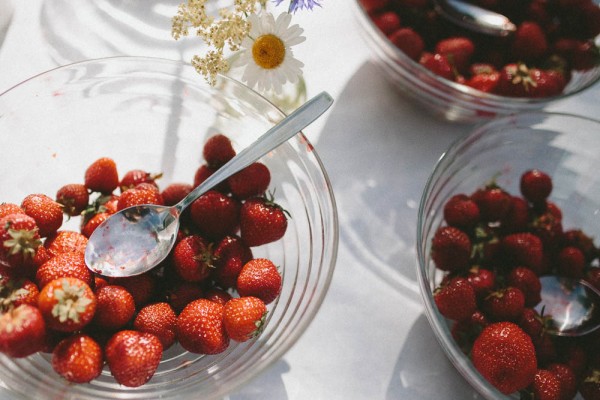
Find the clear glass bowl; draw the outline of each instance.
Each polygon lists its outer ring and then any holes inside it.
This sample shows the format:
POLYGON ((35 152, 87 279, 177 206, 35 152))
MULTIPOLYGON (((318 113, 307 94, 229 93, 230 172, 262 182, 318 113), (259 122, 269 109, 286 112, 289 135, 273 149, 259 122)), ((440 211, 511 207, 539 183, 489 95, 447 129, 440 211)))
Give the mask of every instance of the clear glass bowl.
MULTIPOLYGON (((537 111, 550 103, 576 94, 586 89, 600 80, 600 65, 590 70, 583 72, 575 71, 568 85, 560 96, 544 98, 521 98, 501 96, 480 91, 470 87, 440 77, 413 60, 396 47, 374 23, 361 5, 359 0, 352 1, 356 17, 362 29, 363 36, 372 53, 374 61, 379 67, 386 79, 403 94, 436 116, 444 120, 465 123, 485 122, 497 116, 509 115, 518 112, 537 111)), ((600 40, 597 36, 596 41, 600 40)))
MULTIPOLYGON (((209 87, 190 65, 179 62, 151 58, 118 57, 76 63, 46 72, 20 84, 0 95, 0 147, 3 153, 0 177, 1 201, 19 203, 28 193, 46 193, 52 197, 64 183, 81 182, 87 165, 101 156, 113 157, 121 173, 136 168, 163 173, 160 184, 178 181, 191 182, 202 158, 201 147, 207 135, 218 131, 230 136, 238 150, 247 145, 284 116, 280 110, 244 85, 228 78, 220 78, 216 87, 209 87)), ((337 255, 338 235, 337 213, 330 183, 316 151, 304 135, 300 134, 260 160, 270 167, 277 201, 292 214, 286 234, 281 241, 253 249, 254 255, 272 258, 284 276, 281 296, 270 305, 266 329, 257 339, 241 344, 233 344, 223 353, 212 356, 190 354, 177 345, 167 350, 155 376, 141 388, 129 389, 117 384, 106 367, 100 377, 86 385, 71 385, 53 372, 47 354, 38 354, 21 360, 0 356, 0 380, 12 390, 29 398, 84 399, 219 399, 263 371, 281 357, 301 336, 319 309, 330 284, 337 255)), ((69 222, 75 229, 79 223, 76 218, 69 222)))
POLYGON ((600 121, 564 114, 535 112, 500 118, 483 125, 453 144, 440 158, 425 186, 418 214, 417 232, 418 278, 427 316, 436 336, 452 363, 475 389, 488 399, 502 399, 507 398, 496 390, 478 373, 453 339, 447 322, 438 311, 433 298, 433 291, 440 283, 443 273, 435 268, 430 256, 432 236, 443 221, 443 205, 453 195, 459 193, 472 193, 495 177, 498 184, 512 193, 519 193, 520 174, 529 169, 536 168, 543 170, 552 176, 554 184, 551 198, 563 211, 563 228, 580 228, 593 237, 600 238, 600 228, 597 215, 600 193, 600 177, 597 172, 598 159, 600 152, 600 121))

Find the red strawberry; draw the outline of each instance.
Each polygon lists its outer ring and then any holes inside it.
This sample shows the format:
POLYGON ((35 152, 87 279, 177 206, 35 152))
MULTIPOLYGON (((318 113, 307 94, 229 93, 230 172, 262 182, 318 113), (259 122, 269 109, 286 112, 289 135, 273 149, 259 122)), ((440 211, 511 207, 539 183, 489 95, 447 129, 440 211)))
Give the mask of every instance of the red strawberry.
POLYGON ((156 180, 160 178, 163 174, 153 174, 140 169, 135 169, 129 171, 124 174, 119 183, 119 187, 122 192, 135 187, 139 184, 144 183, 149 183, 156 187, 156 180))
POLYGON ((141 332, 151 333, 157 337, 165 350, 171 346, 175 342, 176 336, 176 323, 177 317, 174 311, 168 303, 162 302, 146 305, 139 312, 135 318, 133 325, 135 329, 141 332))
POLYGON ((190 207, 190 213, 192 221, 202 236, 212 240, 220 239, 226 235, 234 233, 238 226, 239 222, 240 205, 238 201, 216 190, 210 190, 201 196, 192 203, 190 207))
POLYGON ((0 352, 12 357, 19 358, 28 356, 37 352, 44 346, 46 329, 44 320, 42 315, 37 307, 26 304, 23 304, 0 315, 0 352))
POLYGON ((471 75, 465 82, 466 85, 487 93, 492 93, 496 90, 500 77, 500 73, 492 64, 475 64, 470 67, 471 75))
POLYGON ((124 330, 116 333, 110 338, 105 347, 105 357, 111 373, 117 382, 128 387, 138 387, 144 384, 150 380, 154 374, 159 364, 162 357, 163 349, 160 340, 154 335, 131 330, 124 330))
POLYGON ((530 97, 539 98, 557 96, 562 93, 567 83, 564 73, 558 70, 549 69, 547 70, 533 69, 532 73, 535 83, 530 92, 530 97))
POLYGON ((525 300, 525 307, 533 307, 541 301, 541 284, 538 276, 530 268, 522 267, 516 267, 510 271, 507 277, 507 284, 518 289, 523 293, 525 300))
POLYGON ((1 219, 8 215, 13 214, 25 214, 24 210, 18 205, 13 203, 0 203, 0 219, 1 219))
POLYGON ((52 280, 64 277, 73 277, 81 280, 90 286, 93 286, 93 277, 85 262, 84 254, 77 252, 65 252, 51 258, 37 269, 35 280, 38 286, 42 288, 52 280))
POLYGON ((521 290, 513 287, 508 287, 496 291, 488 295, 483 301, 482 307, 488 317, 493 320, 498 321, 518 321, 523 312, 525 304, 525 298, 521 290))
POLYGON ((94 215, 89 219, 87 221, 82 228, 81 232, 84 236, 88 238, 92 235, 96 228, 112 215, 106 212, 105 212, 101 212, 94 215))
POLYGON ((96 300, 97 304, 96 311, 93 321, 94 325, 99 328, 113 331, 123 327, 133 318, 135 311, 135 303, 132 295, 124 287, 113 285, 108 285, 101 288, 96 291, 96 300))
POLYGON ((447 57, 443 55, 435 53, 423 52, 420 58, 419 62, 421 65, 435 74, 449 80, 454 80, 455 76, 455 73, 453 68, 447 57))
POLYGON ((425 48, 425 44, 421 35, 409 27, 402 27, 389 35, 389 40, 410 58, 415 61, 418 61, 421 57, 425 48))
POLYGON ((535 400, 561 400, 561 383, 557 376, 552 372, 545 369, 538 369, 538 370, 531 385, 531 390, 533 394, 535 400))
POLYGON ((110 284, 124 287, 133 297, 137 309, 142 307, 151 301, 156 291, 158 284, 155 276, 150 273, 145 273, 143 274, 119 278, 114 278, 110 280, 110 284))
POLYGON ((531 93, 532 89, 536 84, 529 67, 522 63, 512 63, 504 66, 500 71, 500 75, 497 87, 496 88, 496 93, 504 96, 515 97, 531 97, 531 93))
POLYGON ((256 197, 246 200, 242 206, 240 212, 240 236, 248 246, 253 247, 273 242, 280 239, 284 235, 287 228, 287 221, 286 212, 281 206, 274 202, 272 195, 268 198, 264 197, 256 197))
POLYGON ((31 216, 35 220, 39 230, 39 236, 44 237, 49 236, 58 230, 62 224, 63 220, 63 207, 51 198, 43 194, 32 194, 25 197, 21 203, 21 207, 27 215, 31 216))
POLYGON ((502 230, 505 234, 523 231, 527 230, 530 218, 530 214, 529 203, 521 197, 515 196, 511 196, 511 204, 508 211, 500 221, 502 230))
POLYGON ((222 134, 217 134, 207 139, 203 148, 203 156, 207 164, 212 168, 219 168, 236 155, 236 153, 229 138, 222 134))
POLYGON ((140 205, 148 204, 163 205, 163 200, 159 192, 155 190, 143 189, 136 187, 129 189, 125 190, 118 199, 117 208, 119 211, 129 207, 140 205))
POLYGON ((471 254, 471 241, 468 235, 460 229, 453 227, 445 226, 439 228, 436 232, 432 240, 431 256, 437 268, 444 271, 456 271, 468 268, 471 254))
POLYGON ((506 217, 512 204, 512 196, 502 189, 492 184, 478 190, 472 194, 471 198, 478 206, 480 211, 480 215, 483 221, 490 222, 494 222, 499 221, 506 217))
POLYGON ((223 319, 223 323, 229 337, 233 340, 240 342, 244 342, 259 335, 264 327, 267 311, 265 303, 257 297, 249 296, 230 299, 224 306, 223 319))
POLYGON ((193 186, 191 184, 183 183, 172 183, 165 188, 161 193, 162 198, 165 205, 170 206, 175 205, 185 197, 193 190, 193 186))
POLYGON ((250 261, 244 265, 238 277, 236 287, 240 296, 254 296, 260 298, 265 304, 269 304, 279 296, 282 288, 282 277, 274 263, 268 259, 262 258, 258 258, 250 261))
POLYGON ((360 0, 360 2, 367 13, 371 13, 377 10, 384 8, 389 2, 389 0, 360 0))
POLYGON ((78 334, 68 337, 59 342, 54 348, 52 352, 52 366, 55 371, 69 382, 78 383, 86 383, 91 381, 101 374, 103 366, 103 351, 99 344, 90 336, 83 334, 78 334))
POLYGON ((224 305, 230 300, 234 297, 225 290, 214 287, 212 288, 207 290, 204 296, 207 300, 210 300, 218 303, 224 305))
MULTIPOLYGON (((201 165, 196 171, 194 177, 194 182, 193 186, 196 187, 206 180, 207 178, 215 172, 215 169, 207 165, 201 165)), ((223 193, 228 193, 229 189, 227 185, 227 179, 213 187, 213 189, 223 193)))
POLYGON ((529 308, 525 308, 522 313, 520 318, 518 322, 519 327, 533 339, 531 340, 536 340, 544 334, 544 319, 535 309, 529 308))
POLYGON ((200 354, 216 354, 224 351, 229 345, 230 340, 227 335, 223 321, 224 306, 206 299, 198 299, 188 304, 179 315, 177 319, 177 337, 180 344, 187 351, 200 354))
POLYGON ((535 349, 529 336, 515 324, 510 322, 497 322, 487 326, 474 342, 471 355, 474 366, 489 382, 504 394, 509 394, 526 388, 533 382, 537 369, 537 363, 535 349))
POLYGON ((501 243, 503 253, 508 263, 515 266, 524 266, 528 267, 537 273, 540 271, 543 261, 543 247, 542 242, 539 237, 531 233, 523 232, 525 233, 518 233, 510 234, 502 238, 501 243))
POLYGON ((31 264, 37 248, 42 244, 38 232, 38 228, 34 219, 26 214, 11 214, 0 219, 0 262, 4 262, 13 267, 18 267, 24 264, 31 264))
POLYGON ((571 246, 579 248, 583 253, 585 257, 586 261, 590 261, 594 259, 598 252, 593 239, 583 231, 579 229, 569 229, 564 231, 563 236, 563 242, 565 246, 571 246))
POLYGON ((562 220, 550 212, 545 212, 535 217, 534 217, 530 224, 530 231, 534 234, 539 237, 543 245, 543 248, 550 250, 560 248, 563 235, 563 231, 562 220))
POLYGON ((400 28, 400 19, 397 13, 390 11, 382 11, 384 12, 373 14, 371 18, 373 22, 385 35, 389 35, 395 31, 400 28))
POLYGON ((212 276, 216 283, 225 288, 234 287, 236 284, 237 278, 243 266, 254 257, 251 250, 238 236, 232 235, 224 238, 219 242, 213 253, 215 268, 212 272, 212 276))
POLYGON ((204 296, 204 293, 199 284, 185 281, 180 282, 172 283, 166 291, 167 302, 174 309, 176 313, 180 313, 187 304, 204 296))
POLYGON ((63 332, 73 332, 79 330, 88 324, 94 316, 96 309, 96 299, 94 294, 90 287, 83 281, 76 278, 60 278, 51 281, 42 288, 39 295, 38 306, 48 326, 55 330, 63 332))
POLYGON ((207 241, 198 235, 191 235, 185 237, 175 245, 172 255, 172 263, 175 270, 180 277, 189 282, 200 282, 205 280, 210 274, 214 260, 211 247, 207 241))
POLYGON ((227 183, 232 194, 234 196, 239 199, 246 199, 250 197, 262 195, 265 193, 270 183, 271 179, 270 171, 267 166, 259 162, 255 162, 227 179, 227 183))
POLYGON ((8 276, 4 271, 0 273, 0 312, 5 312, 8 310, 23 304, 29 304, 34 306, 38 305, 39 290, 37 285, 28 279, 15 276, 8 276))
POLYGON ((446 203, 443 208, 444 218, 447 224, 451 226, 454 226, 460 229, 469 229, 476 225, 479 220, 479 209, 476 203, 466 195, 462 194, 458 194, 451 197, 446 203))
POLYGON ((476 297, 475 291, 467 279, 461 277, 457 277, 452 279, 447 283, 439 288, 434 293, 434 300, 440 313, 445 317, 452 320, 458 321, 470 318, 477 308, 476 297))
POLYGON ((532 60, 542 57, 548 50, 548 44, 546 36, 543 30, 538 23, 530 21, 524 21, 518 26, 513 38, 511 50, 515 59, 524 60, 532 60))
POLYGON ((547 366, 547 370, 555 374, 559 381, 560 381, 561 393, 560 399, 562 400, 573 399, 577 392, 577 378, 574 372, 568 365, 561 363, 553 363, 547 366))
POLYGON ((84 184, 89 190, 106 194, 112 193, 119 185, 119 179, 116 164, 111 158, 103 157, 90 164, 86 170, 84 176, 84 184))
POLYGON ((63 206, 63 210, 67 215, 72 216, 78 215, 87 208, 89 201, 89 193, 84 184, 68 184, 60 187, 56 194, 56 202, 63 206))
POLYGON ((586 262, 584 254, 578 247, 568 246, 561 249, 557 256, 557 270, 559 275, 569 277, 578 278, 582 278, 584 274, 584 270, 586 266, 586 262))
POLYGON ((83 234, 75 231, 61 230, 45 239, 44 245, 51 256, 56 256, 62 253, 73 252, 78 252, 84 255, 88 240, 83 234))
POLYGON ((479 267, 475 267, 471 268, 467 276, 467 279, 469 283, 473 288, 478 299, 480 299, 486 296, 494 290, 496 283, 496 274, 491 270, 479 267))
POLYGON ((450 63, 457 71, 466 72, 470 64, 470 62, 475 50, 475 46, 472 40, 466 37, 458 36, 456 37, 451 37, 440 40, 435 46, 434 51, 446 57, 450 63))
POLYGON ((549 175, 542 171, 535 169, 524 172, 521 176, 520 181, 520 190, 523 196, 529 201, 533 203, 540 203, 545 201, 549 196, 552 190, 552 180, 549 175))

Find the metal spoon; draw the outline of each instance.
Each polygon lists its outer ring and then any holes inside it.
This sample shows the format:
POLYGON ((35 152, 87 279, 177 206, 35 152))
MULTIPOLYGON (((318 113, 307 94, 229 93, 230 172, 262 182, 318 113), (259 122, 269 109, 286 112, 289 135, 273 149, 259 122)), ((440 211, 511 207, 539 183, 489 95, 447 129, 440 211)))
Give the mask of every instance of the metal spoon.
POLYGON ((515 32, 517 28, 508 18, 503 15, 477 6, 460 0, 434 0, 436 9, 438 13, 450 21, 458 25, 476 32, 500 37, 507 36, 515 32))
POLYGON ((544 276, 539 278, 542 286, 541 301, 536 307, 538 313, 551 317, 551 326, 547 329, 548 333, 559 336, 581 336, 592 332, 600 327, 600 292, 584 280, 551 276, 544 276))
POLYGON ((323 92, 307 102, 261 136, 252 144, 243 150, 227 163, 214 173, 180 202, 171 207, 152 205, 143 205, 131 207, 114 214, 95 229, 88 242, 85 253, 86 264, 92 271, 108 277, 126 277, 140 274, 153 268, 166 258, 174 244, 179 227, 179 217, 182 211, 200 196, 222 181, 250 164, 288 140, 315 120, 331 106, 333 100, 329 94, 323 92))

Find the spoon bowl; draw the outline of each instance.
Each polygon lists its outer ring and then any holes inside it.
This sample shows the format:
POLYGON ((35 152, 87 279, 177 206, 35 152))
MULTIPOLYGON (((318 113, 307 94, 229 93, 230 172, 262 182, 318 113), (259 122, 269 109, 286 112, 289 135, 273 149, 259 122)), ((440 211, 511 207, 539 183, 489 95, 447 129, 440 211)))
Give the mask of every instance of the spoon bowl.
POLYGON ((478 33, 494 36, 504 37, 514 33, 517 29, 516 25, 510 21, 510 19, 503 15, 477 6, 464 1, 456 0, 435 0, 435 8, 439 14, 448 20, 462 27, 478 33))

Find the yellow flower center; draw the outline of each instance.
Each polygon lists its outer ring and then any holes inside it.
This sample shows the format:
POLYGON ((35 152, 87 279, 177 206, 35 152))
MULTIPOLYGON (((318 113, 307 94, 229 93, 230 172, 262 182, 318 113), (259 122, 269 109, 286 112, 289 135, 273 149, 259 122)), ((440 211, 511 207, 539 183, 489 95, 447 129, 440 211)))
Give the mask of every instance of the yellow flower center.
POLYGON ((268 35, 263 35, 257 38, 252 47, 252 56, 257 65, 265 69, 274 69, 283 63, 285 56, 285 47, 283 41, 278 37, 272 34, 266 34, 268 35))

